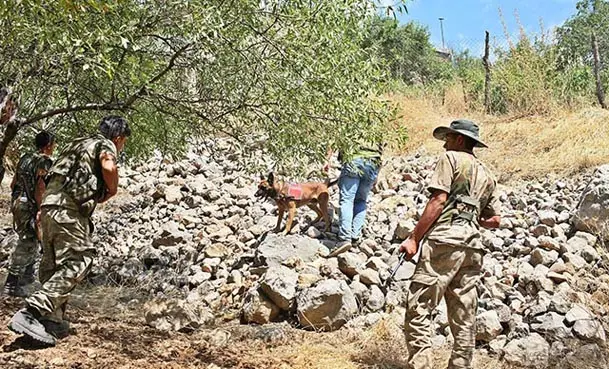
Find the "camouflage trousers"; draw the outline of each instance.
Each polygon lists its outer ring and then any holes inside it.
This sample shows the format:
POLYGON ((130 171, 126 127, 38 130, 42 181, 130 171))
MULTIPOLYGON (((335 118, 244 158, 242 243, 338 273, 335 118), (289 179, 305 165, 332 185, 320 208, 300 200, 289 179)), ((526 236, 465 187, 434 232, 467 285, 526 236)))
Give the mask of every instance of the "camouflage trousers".
POLYGON ((81 215, 77 211, 56 207, 42 207, 41 219, 43 254, 39 270, 39 277, 43 287, 26 299, 27 306, 37 309, 44 318, 59 322, 63 319, 67 302, 71 293, 77 285, 85 278, 89 271, 95 254, 91 239, 92 228, 89 222, 89 218, 81 215))
POLYGON ((17 276, 22 277, 27 267, 33 266, 39 255, 39 249, 38 240, 35 229, 36 207, 26 199, 16 198, 11 205, 11 211, 13 215, 13 225, 18 237, 15 247, 11 255, 8 270, 9 273, 17 276))
POLYGON ((433 368, 433 357, 431 347, 431 338, 432 334, 431 317, 432 312, 444 297, 447 305, 449 325, 454 339, 454 344, 448 367, 450 369, 472 368, 472 361, 475 344, 475 327, 478 299, 477 287, 480 277, 483 255, 482 250, 464 247, 458 247, 426 240, 422 245, 421 256, 413 275, 408 295, 404 329, 409 357, 407 366, 412 369, 428 369, 433 368))

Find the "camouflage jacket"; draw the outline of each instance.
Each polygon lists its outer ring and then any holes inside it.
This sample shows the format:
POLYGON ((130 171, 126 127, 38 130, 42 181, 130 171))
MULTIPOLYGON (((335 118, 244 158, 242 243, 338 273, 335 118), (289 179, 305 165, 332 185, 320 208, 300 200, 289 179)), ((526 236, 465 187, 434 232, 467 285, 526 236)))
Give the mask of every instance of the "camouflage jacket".
POLYGON ((105 185, 102 175, 100 156, 101 152, 108 152, 116 157, 117 153, 114 143, 100 135, 75 140, 61 152, 56 162, 49 171, 49 182, 41 206, 57 206, 77 210, 84 216, 90 216, 97 204, 104 197, 105 185))
POLYGON ((12 190, 12 199, 13 201, 19 198, 24 198, 37 208, 35 193, 37 185, 39 179, 44 177, 52 166, 52 160, 47 156, 41 153, 37 152, 35 153, 29 153, 22 155, 17 165, 15 175, 16 177, 14 186, 12 190))

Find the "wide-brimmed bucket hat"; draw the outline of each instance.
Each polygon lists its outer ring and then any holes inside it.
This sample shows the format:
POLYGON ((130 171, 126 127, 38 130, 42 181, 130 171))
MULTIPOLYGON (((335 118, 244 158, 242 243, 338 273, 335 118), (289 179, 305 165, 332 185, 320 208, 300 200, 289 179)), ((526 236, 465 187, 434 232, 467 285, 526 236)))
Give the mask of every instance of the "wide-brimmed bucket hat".
POLYGON ((449 127, 441 126, 434 129, 433 134, 435 138, 440 140, 445 141, 447 134, 458 134, 466 136, 476 141, 475 147, 480 147, 484 148, 489 147, 480 140, 479 133, 479 129, 478 125, 473 122, 469 120, 463 119, 459 119, 451 122, 449 127))

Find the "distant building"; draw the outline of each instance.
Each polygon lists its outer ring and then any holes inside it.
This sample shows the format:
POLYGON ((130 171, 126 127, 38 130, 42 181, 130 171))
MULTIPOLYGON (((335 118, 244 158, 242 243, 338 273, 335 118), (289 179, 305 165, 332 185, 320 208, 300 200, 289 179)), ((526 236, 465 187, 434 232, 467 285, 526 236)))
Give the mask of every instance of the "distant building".
POLYGON ((438 56, 443 59, 449 61, 453 60, 452 59, 452 51, 449 49, 442 49, 436 48, 435 51, 437 55, 438 56))

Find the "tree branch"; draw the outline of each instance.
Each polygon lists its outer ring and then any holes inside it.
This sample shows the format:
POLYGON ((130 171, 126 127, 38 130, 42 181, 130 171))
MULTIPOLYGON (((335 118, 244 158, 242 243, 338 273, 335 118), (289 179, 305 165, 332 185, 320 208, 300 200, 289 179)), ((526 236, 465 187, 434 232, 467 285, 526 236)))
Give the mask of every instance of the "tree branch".
POLYGON ((154 84, 173 68, 178 57, 188 49, 193 43, 189 43, 177 51, 171 58, 167 66, 149 81, 145 83, 132 95, 124 102, 100 103, 92 103, 76 106, 69 106, 61 108, 52 109, 31 117, 20 122, 19 126, 26 126, 41 120, 47 118, 57 115, 81 111, 91 111, 96 110, 100 111, 109 110, 122 110, 130 108, 137 99, 144 95, 147 86, 154 84))
MULTIPOLYGON (((111 88, 111 96, 110 94, 111 101, 116 101, 118 100, 115 94, 116 89, 117 75, 118 74, 114 73, 111 88)), ((116 69, 119 69, 123 62, 125 58, 128 51, 127 49, 123 49, 123 51, 120 58, 117 66, 116 69)))
POLYGON ((31 117, 21 122, 19 126, 25 126, 36 122, 43 119, 62 114, 81 111, 89 111, 96 110, 100 111, 107 110, 113 110, 124 109, 128 107, 123 104, 117 103, 105 103, 101 104, 97 103, 88 104, 76 106, 71 106, 49 110, 37 115, 31 117))
POLYGON ((147 86, 154 84, 170 71, 173 68, 178 57, 186 51, 193 43, 189 43, 174 53, 169 62, 168 65, 149 81, 145 83, 132 95, 125 101, 123 105, 127 108, 131 106, 135 101, 145 93, 147 86))

